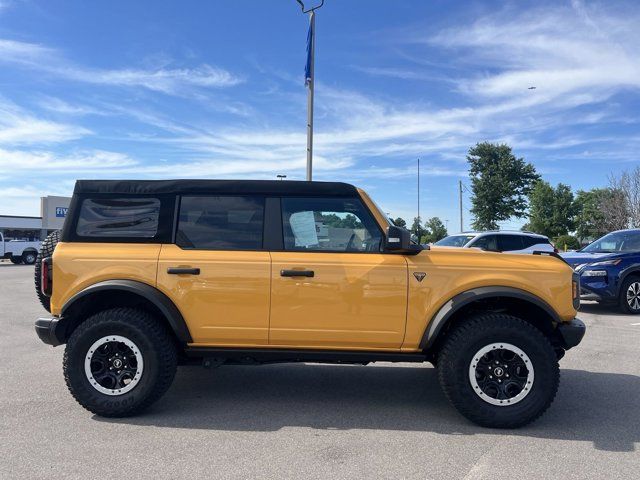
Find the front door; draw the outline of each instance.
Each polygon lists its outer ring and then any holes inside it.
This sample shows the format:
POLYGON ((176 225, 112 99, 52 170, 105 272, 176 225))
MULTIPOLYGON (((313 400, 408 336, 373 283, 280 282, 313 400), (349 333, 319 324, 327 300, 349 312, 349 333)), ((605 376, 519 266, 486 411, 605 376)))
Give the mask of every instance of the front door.
POLYGON ((188 326, 195 345, 238 346, 268 345, 270 281, 270 253, 262 250, 264 214, 264 198, 249 196, 182 196, 175 244, 162 246, 158 264, 157 287, 171 298, 182 314, 188 326))
POLYGON ((407 285, 407 263, 402 255, 382 253, 383 234, 370 213, 358 198, 296 198, 282 198, 282 216, 284 239, 284 251, 271 252, 272 262, 271 314, 269 336, 269 345, 321 348, 399 349, 403 341, 406 319, 407 285))

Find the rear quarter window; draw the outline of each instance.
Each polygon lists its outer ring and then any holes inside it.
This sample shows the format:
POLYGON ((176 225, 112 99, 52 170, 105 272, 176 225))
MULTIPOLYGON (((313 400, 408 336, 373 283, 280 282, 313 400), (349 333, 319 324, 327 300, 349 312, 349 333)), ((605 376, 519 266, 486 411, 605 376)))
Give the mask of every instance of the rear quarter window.
POLYGON ((141 238, 150 239, 155 237, 158 231, 161 205, 160 199, 155 198, 87 198, 82 201, 76 227, 76 234, 81 237, 106 238, 141 238))

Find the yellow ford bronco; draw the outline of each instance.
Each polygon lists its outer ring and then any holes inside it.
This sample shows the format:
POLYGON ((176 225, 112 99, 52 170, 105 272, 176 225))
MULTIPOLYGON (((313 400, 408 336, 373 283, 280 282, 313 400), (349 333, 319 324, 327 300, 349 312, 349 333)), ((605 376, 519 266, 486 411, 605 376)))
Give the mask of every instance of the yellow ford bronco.
POLYGON ((136 414, 160 398, 172 382, 177 366, 197 362, 205 365, 310 362, 357 364, 373 362, 430 362, 437 367, 439 381, 448 399, 467 418, 483 426, 511 428, 527 424, 541 415, 553 401, 559 382, 558 360, 582 339, 586 327, 575 316, 579 301, 579 280, 568 264, 554 254, 514 255, 470 249, 425 248, 411 243, 409 232, 392 224, 365 192, 347 183, 325 182, 202 180, 174 180, 166 181, 77 181, 64 228, 44 241, 36 267, 36 292, 52 316, 36 320, 36 332, 42 341, 54 346, 66 343, 63 363, 64 377, 71 393, 83 407, 100 416, 115 417, 136 414))

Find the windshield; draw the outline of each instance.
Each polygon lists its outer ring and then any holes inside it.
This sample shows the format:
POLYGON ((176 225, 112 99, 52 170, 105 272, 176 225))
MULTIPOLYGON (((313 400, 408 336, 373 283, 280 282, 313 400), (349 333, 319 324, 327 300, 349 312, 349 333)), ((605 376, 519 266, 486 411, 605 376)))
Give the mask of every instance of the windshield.
POLYGON ((439 246, 462 247, 465 245, 475 237, 475 235, 453 235, 444 238, 433 244, 439 246))
POLYGON ((580 251, 586 252, 595 253, 631 252, 640 251, 640 231, 623 231, 610 233, 595 241, 580 251))

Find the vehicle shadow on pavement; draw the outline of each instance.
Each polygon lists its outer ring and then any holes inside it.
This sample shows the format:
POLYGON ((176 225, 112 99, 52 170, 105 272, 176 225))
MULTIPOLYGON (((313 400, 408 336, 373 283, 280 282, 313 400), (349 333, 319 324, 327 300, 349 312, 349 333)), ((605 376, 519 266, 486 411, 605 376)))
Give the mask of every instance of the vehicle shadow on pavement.
POLYGON ((622 312, 619 306, 614 304, 601 304, 593 302, 587 303, 582 302, 580 306, 580 310, 578 313, 578 318, 582 312, 597 315, 621 316, 625 316, 631 318, 636 318, 636 316, 622 312))
POLYGON ((540 420, 522 429, 507 431, 480 428, 461 417, 448 403, 438 385, 436 369, 427 367, 381 366, 336 366, 296 364, 260 366, 225 366, 212 370, 190 367, 180 368, 170 391, 147 413, 136 417, 117 419, 93 418, 98 421, 175 428, 209 429, 232 431, 274 431, 291 426, 332 430, 367 429, 386 430, 429 431, 444 435, 504 434, 541 438, 592 442, 596 449, 621 452, 632 451, 640 440, 640 410, 637 405, 640 394, 640 376, 572 370, 562 370, 560 390, 552 406, 540 420))

